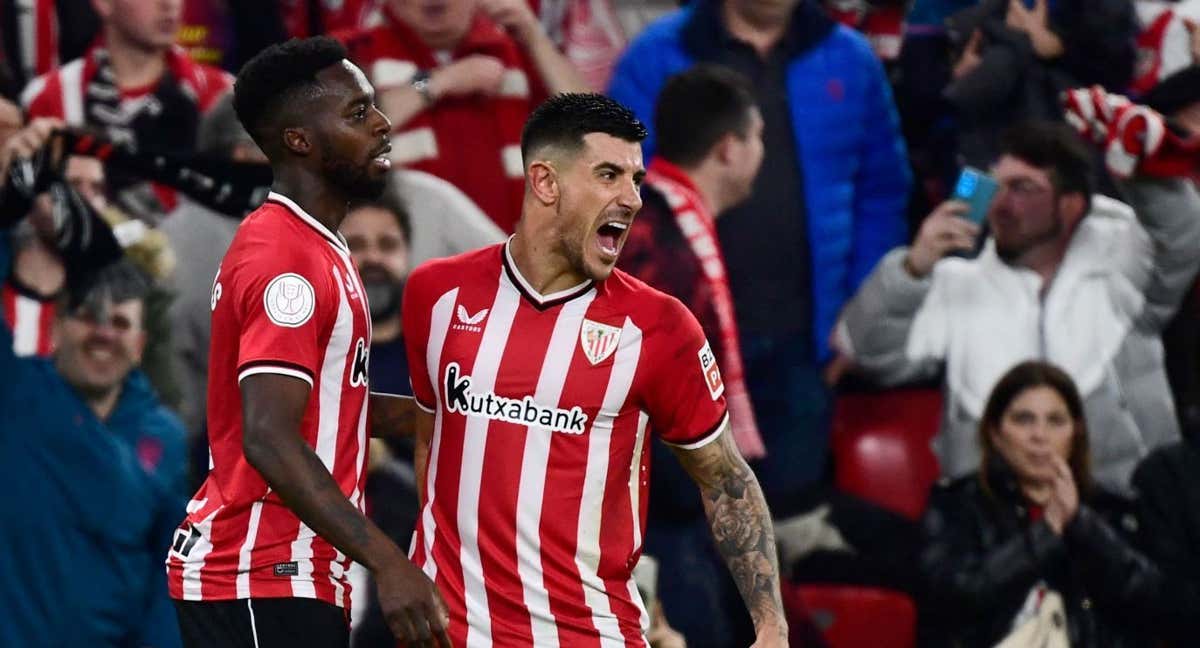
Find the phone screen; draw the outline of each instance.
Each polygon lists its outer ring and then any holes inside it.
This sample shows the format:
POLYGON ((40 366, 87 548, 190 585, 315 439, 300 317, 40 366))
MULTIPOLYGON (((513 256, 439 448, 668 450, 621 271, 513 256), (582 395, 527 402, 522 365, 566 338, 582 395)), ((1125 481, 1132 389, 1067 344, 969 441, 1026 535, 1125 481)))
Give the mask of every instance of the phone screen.
POLYGON ((976 224, 982 226, 998 189, 998 185, 995 180, 985 173, 972 167, 965 167, 959 177, 955 187, 953 198, 969 204, 969 210, 965 217, 976 224))

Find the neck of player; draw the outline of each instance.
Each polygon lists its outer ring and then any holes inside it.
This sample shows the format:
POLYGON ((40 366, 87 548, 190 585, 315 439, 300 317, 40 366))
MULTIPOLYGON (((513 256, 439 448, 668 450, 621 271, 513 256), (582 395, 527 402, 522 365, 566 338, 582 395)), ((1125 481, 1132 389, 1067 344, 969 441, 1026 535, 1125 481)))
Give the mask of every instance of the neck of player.
POLYGON ((559 246, 553 244, 557 239, 557 232, 552 229, 553 223, 548 221, 539 227, 528 218, 523 218, 517 224, 515 233, 509 246, 509 250, 516 269, 535 291, 542 295, 547 295, 572 288, 585 282, 588 278, 579 271, 562 253, 559 246))
POLYGON ((289 198, 332 233, 336 235, 341 224, 348 212, 349 198, 337 191, 318 174, 298 165, 272 167, 275 179, 272 185, 272 190, 289 198))

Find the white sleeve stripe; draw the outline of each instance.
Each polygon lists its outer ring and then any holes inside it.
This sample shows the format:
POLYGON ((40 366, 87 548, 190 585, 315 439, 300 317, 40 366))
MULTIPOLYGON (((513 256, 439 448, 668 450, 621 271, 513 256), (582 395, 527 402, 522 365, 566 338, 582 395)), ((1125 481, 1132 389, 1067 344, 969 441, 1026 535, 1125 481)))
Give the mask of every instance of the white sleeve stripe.
POLYGON ((291 368, 279 366, 265 365, 257 365, 243 370, 238 377, 239 385, 242 380, 251 375, 262 374, 275 374, 293 377, 301 379, 308 383, 311 388, 313 385, 313 380, 311 376, 304 372, 291 368))
POLYGON ((414 403, 423 411, 430 414, 434 414, 436 412, 433 408, 425 406, 419 399, 414 398, 414 403))
POLYGON ((711 433, 702 438, 690 443, 680 444, 669 442, 664 439, 663 442, 670 446, 688 450, 698 449, 707 445, 719 438, 729 422, 729 414, 726 412, 719 423, 711 433))

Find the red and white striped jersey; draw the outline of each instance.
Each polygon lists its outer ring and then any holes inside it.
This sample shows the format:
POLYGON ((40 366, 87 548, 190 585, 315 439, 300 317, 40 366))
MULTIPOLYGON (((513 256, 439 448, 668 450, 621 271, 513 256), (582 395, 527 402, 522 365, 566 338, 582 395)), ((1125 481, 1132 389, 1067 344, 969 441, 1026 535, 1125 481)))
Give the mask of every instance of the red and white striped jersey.
POLYGON ((362 510, 367 447, 367 366, 371 325, 366 295, 345 243, 286 197, 272 192, 266 203, 243 221, 220 265, 212 287, 212 324, 207 410, 210 451, 210 474, 189 504, 166 561, 171 597, 184 600, 218 600, 279 597, 315 598, 344 607, 349 605, 348 559, 298 519, 243 455, 243 414, 239 382, 250 374, 267 373, 296 377, 313 386, 299 432, 329 470, 347 498, 362 510))
POLYGON ((631 575, 641 551, 649 480, 647 430, 652 429, 670 444, 698 448, 716 439, 726 418, 721 376, 699 325, 683 304, 618 270, 608 279, 550 295, 539 295, 518 272, 504 244, 422 265, 407 280, 402 314, 415 399, 436 416, 426 473, 425 501, 411 547, 411 558, 435 581, 451 612, 450 636, 455 646, 643 646, 648 617, 631 575))
POLYGON ((13 351, 19 357, 33 356, 48 357, 53 351, 51 331, 56 310, 54 301, 28 293, 9 281, 0 286, 0 304, 4 321, 13 333, 13 351))

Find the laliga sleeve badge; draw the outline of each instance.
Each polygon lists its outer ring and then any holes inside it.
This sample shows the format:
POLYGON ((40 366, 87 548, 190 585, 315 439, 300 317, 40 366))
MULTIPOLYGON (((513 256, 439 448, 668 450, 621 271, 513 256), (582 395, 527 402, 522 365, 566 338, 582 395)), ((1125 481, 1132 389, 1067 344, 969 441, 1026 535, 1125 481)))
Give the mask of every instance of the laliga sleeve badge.
POLYGON ((315 293, 311 284, 303 277, 294 273, 285 273, 277 276, 269 282, 264 295, 264 307, 269 318, 277 325, 290 328, 300 327, 310 319, 315 309, 315 293))
POLYGON ((699 350, 698 355, 703 376, 711 396, 714 401, 718 399, 724 392, 724 386, 720 371, 714 354, 711 349, 710 344, 706 341, 703 347, 699 350))

